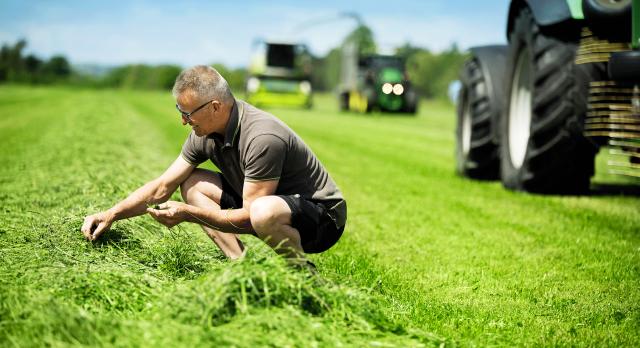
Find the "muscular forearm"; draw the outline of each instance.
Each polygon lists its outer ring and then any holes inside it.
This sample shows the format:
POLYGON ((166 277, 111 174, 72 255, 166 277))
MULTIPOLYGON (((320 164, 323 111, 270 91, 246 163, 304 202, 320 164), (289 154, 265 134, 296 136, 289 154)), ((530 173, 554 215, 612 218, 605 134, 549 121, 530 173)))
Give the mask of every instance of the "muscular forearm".
POLYGON ((108 210, 108 213, 114 217, 114 221, 141 215, 146 213, 147 205, 163 202, 167 200, 175 190, 171 190, 162 185, 159 180, 154 180, 144 185, 132 193, 125 199, 121 201, 108 210))
POLYGON ((225 210, 217 210, 205 209, 191 205, 186 205, 187 221, 203 225, 225 232, 229 232, 243 234, 255 234, 251 225, 248 211, 245 208, 225 210))

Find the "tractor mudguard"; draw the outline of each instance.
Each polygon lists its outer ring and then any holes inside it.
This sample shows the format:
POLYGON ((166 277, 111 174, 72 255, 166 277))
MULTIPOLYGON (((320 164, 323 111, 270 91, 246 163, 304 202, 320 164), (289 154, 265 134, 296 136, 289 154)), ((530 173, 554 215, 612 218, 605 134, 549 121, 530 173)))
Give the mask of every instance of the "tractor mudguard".
POLYGON ((582 19, 582 13, 579 0, 514 0, 510 3, 507 29, 506 34, 509 41, 509 33, 511 32, 514 20, 515 20, 514 16, 518 14, 518 9, 523 6, 528 6, 531 10, 535 21, 540 27, 556 24, 572 18, 577 19, 582 19), (569 3, 571 2, 573 6, 575 2, 580 10, 574 9, 574 13, 573 15, 569 3))

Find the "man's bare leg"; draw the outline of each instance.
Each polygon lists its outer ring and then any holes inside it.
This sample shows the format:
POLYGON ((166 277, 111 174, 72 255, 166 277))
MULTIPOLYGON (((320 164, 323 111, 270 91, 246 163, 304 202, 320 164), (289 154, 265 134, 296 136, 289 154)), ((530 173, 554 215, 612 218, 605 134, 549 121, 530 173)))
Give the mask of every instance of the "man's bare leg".
POLYGON ((257 199, 252 203, 250 211, 250 217, 252 225, 257 235, 279 254, 287 258, 290 263, 297 264, 306 263, 306 260, 301 243, 301 239, 298 230, 291 226, 291 211, 287 203, 282 199, 276 196, 265 196, 257 199))
MULTIPOLYGON (((208 209, 220 210, 220 202, 222 194, 222 189, 221 180, 217 173, 202 169, 195 169, 191 176, 181 184, 181 193, 184 200, 188 204, 208 209)), ((237 259, 243 256, 244 250, 244 246, 234 233, 224 233, 207 226, 201 225, 204 231, 209 237, 220 249, 225 255, 231 259, 237 259)))

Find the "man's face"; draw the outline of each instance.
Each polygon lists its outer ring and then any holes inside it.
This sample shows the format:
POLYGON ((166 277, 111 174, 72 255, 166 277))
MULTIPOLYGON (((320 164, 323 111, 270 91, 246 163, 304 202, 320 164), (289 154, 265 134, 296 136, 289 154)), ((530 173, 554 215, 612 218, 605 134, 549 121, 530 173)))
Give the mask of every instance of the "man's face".
POLYGON ((220 122, 222 121, 220 115, 221 106, 219 102, 215 100, 204 100, 195 96, 194 94, 186 92, 180 95, 177 99, 177 107, 183 112, 182 117, 182 124, 184 125, 189 124, 192 128, 197 136, 203 136, 208 135, 214 132, 220 132, 224 127, 221 128, 220 122), (186 118, 184 113, 189 114, 186 118))

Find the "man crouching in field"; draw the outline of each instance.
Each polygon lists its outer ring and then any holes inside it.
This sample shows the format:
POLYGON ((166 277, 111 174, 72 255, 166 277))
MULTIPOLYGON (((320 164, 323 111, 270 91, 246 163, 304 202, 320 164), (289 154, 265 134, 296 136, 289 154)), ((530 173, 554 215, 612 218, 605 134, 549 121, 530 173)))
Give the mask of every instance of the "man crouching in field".
POLYGON ((160 177, 145 184, 110 209, 86 217, 81 230, 88 240, 95 240, 108 230, 113 222, 147 213, 163 225, 170 227, 186 221, 199 224, 228 258, 235 259, 243 255, 245 247, 235 234, 253 234, 293 262, 304 260, 304 253, 318 253, 327 250, 337 242, 343 232, 347 215, 346 203, 340 191, 323 166, 305 143, 279 119, 243 101, 235 99, 226 81, 215 69, 205 66, 197 66, 183 71, 177 78, 172 91, 184 125, 188 124, 193 128, 184 144, 180 155, 160 177), (220 169, 222 173, 196 168, 209 159, 220 169), (185 202, 167 201, 179 186, 185 202))

